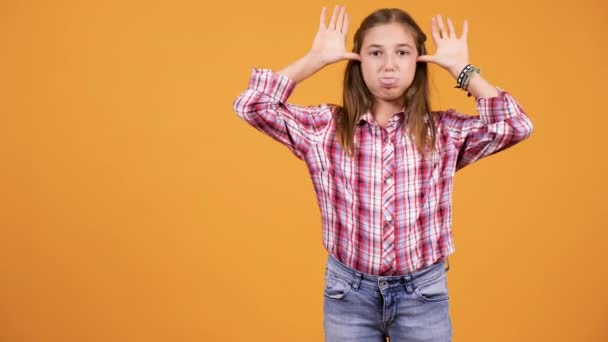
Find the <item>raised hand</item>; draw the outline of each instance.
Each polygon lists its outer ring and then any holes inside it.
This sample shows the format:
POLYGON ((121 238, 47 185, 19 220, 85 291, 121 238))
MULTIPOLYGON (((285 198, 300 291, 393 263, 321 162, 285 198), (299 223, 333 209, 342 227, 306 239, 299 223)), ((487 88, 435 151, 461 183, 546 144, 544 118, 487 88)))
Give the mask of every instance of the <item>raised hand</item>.
POLYGON ((348 30, 349 21, 349 17, 345 10, 345 6, 340 6, 336 5, 333 12, 328 26, 326 26, 326 7, 323 7, 321 12, 319 28, 314 40, 309 54, 315 56, 320 59, 323 64, 329 64, 337 62, 341 60, 348 59, 360 60, 360 55, 345 50, 345 43, 348 30))
POLYGON ((453 74, 458 74, 469 62, 469 57, 467 44, 468 24, 466 19, 463 24, 463 30, 460 38, 457 37, 452 22, 448 16, 447 21, 449 32, 446 32, 441 15, 439 14, 431 18, 431 31, 433 39, 437 49, 434 55, 422 55, 417 58, 417 61, 424 62, 431 62, 441 66, 453 74))

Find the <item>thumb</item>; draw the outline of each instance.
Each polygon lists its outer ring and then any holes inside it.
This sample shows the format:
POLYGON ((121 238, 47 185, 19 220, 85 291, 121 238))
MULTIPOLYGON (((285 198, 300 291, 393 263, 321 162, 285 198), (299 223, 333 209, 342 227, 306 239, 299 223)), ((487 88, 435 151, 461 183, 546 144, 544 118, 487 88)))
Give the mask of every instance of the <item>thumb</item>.
POLYGON ((343 57, 346 59, 356 60, 360 61, 361 59, 360 55, 356 53, 350 52, 346 52, 343 57))
POLYGON ((416 59, 417 62, 434 62, 434 56, 430 55, 420 55, 422 56, 418 56, 416 59))

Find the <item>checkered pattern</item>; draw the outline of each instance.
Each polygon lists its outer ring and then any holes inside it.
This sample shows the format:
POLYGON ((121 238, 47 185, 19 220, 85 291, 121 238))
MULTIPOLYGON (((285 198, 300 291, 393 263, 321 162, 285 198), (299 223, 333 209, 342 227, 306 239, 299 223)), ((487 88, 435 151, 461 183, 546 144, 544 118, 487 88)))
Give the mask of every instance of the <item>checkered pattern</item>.
POLYGON ((341 114, 339 107, 327 104, 307 107, 286 102, 296 85, 294 81, 269 69, 253 68, 248 87, 233 102, 234 111, 250 125, 284 145, 297 157, 306 163, 312 180, 322 219, 323 245, 329 253, 348 266, 372 275, 399 275, 419 270, 447 257, 455 251, 452 234, 452 218, 451 213, 453 178, 456 171, 482 158, 506 149, 527 138, 533 131, 532 122, 518 103, 509 93, 497 87, 499 93, 497 97, 475 99, 479 116, 464 115, 453 109, 432 112, 438 123, 437 152, 424 160, 401 125, 407 118, 408 113, 403 111, 394 114, 386 126, 381 128, 369 111, 359 118, 355 132, 356 153, 352 159, 347 156, 336 140, 335 117, 341 114))

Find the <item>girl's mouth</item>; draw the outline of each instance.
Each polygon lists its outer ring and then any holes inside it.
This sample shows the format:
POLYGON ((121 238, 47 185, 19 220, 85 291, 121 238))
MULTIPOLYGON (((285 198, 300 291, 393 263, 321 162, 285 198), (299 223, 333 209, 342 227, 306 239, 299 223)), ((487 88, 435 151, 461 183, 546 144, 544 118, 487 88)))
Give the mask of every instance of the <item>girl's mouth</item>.
POLYGON ((397 84, 397 78, 389 77, 381 77, 380 80, 381 85, 385 87, 389 87, 393 86, 397 84))

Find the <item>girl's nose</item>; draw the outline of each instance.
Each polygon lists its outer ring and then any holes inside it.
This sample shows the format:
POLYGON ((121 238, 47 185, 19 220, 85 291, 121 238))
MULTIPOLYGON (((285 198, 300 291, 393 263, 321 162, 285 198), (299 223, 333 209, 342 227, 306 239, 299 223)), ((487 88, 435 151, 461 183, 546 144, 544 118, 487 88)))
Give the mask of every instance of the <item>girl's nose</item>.
POLYGON ((389 70, 393 70, 396 68, 395 61, 395 57, 389 56, 385 58, 385 69, 389 70))
POLYGON ((385 70, 395 70, 396 68, 396 67, 392 60, 391 62, 390 60, 388 61, 386 61, 384 67, 385 70))

